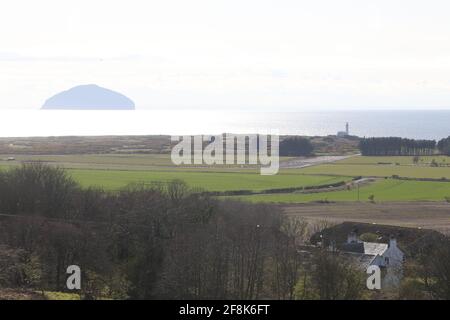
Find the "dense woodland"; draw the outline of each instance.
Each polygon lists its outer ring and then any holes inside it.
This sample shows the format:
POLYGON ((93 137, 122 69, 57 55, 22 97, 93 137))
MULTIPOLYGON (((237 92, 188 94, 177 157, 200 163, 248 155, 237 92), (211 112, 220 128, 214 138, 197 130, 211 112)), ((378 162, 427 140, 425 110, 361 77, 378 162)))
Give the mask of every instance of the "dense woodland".
POLYGON ((440 140, 437 145, 439 152, 442 154, 450 156, 450 137, 447 137, 447 138, 440 140))
POLYGON ((314 149, 313 145, 310 140, 311 139, 300 137, 289 137, 280 141, 279 148, 279 152, 280 156, 308 156, 312 155, 314 149))
POLYGON ((436 140, 417 140, 393 137, 381 137, 379 138, 365 138, 360 141, 359 146, 362 155, 367 156, 422 156, 434 154, 436 147, 436 140))
MULTIPOLYGON (((373 293, 365 291, 365 273, 338 255, 318 248, 307 255, 301 254, 297 246, 308 242, 311 233, 323 229, 322 224, 312 225, 300 220, 284 217, 275 206, 216 200, 207 195, 191 190, 179 181, 151 186, 133 185, 113 194, 96 189, 82 189, 61 169, 46 166, 39 163, 32 163, 23 166, 0 172, 0 288, 22 288, 37 291, 66 291, 66 267, 73 264, 80 266, 82 271, 82 288, 80 294, 83 299, 111 298, 116 299, 306 299, 357 299, 370 298, 373 293)), ((429 250, 430 257, 417 267, 415 274, 428 281, 429 285, 415 284, 395 293, 394 298, 411 296, 419 293, 429 298, 449 298, 450 245, 440 247, 441 252, 429 250)))

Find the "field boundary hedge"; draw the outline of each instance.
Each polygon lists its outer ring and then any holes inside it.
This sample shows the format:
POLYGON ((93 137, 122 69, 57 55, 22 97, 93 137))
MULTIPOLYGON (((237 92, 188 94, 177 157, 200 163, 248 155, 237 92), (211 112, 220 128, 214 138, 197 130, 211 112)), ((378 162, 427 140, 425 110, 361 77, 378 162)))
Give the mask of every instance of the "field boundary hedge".
MULTIPOLYGON (((213 196, 226 196, 249 195, 265 194, 288 193, 293 193, 299 191, 303 191, 320 190, 324 189, 341 187, 346 185, 348 181, 340 181, 335 183, 327 184, 310 186, 296 187, 285 188, 267 189, 259 191, 245 190, 240 190, 218 191, 206 191, 201 193, 206 194, 213 196)), ((351 180, 353 181, 361 179, 361 177, 356 177, 351 180)))

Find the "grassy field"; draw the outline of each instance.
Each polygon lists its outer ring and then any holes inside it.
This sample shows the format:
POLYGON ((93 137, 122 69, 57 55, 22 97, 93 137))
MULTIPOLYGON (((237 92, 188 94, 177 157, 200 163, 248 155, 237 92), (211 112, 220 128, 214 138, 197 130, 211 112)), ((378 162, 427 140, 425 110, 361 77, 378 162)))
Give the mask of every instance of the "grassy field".
POLYGON ((44 294, 45 299, 48 300, 80 300, 80 295, 75 293, 71 293, 52 291, 45 291, 44 294))
MULTIPOLYGON (((450 197, 450 182, 407 181, 396 180, 392 179, 381 179, 367 186, 361 187, 359 191, 359 197, 360 201, 368 201, 369 196, 374 195, 375 201, 444 201, 446 197, 450 197)), ((357 188, 348 190, 314 193, 306 194, 294 193, 259 195, 245 196, 235 197, 243 200, 252 202, 301 203, 317 201, 358 201, 358 192, 357 188)))
MULTIPOLYGON (((12 155, 0 155, 0 167, 8 167, 34 161, 38 161, 57 166, 63 167, 69 169, 95 169, 126 170, 135 170, 139 171, 148 170, 166 170, 170 167, 170 170, 195 171, 199 170, 204 171, 227 171, 239 172, 244 171, 257 172, 257 165, 215 165, 214 167, 203 165, 188 165, 175 166, 172 162, 170 154, 78 154, 74 155, 18 155, 14 156, 15 161, 6 161, 6 159, 12 155)), ((293 158, 289 157, 280 157, 280 162, 286 161, 293 158)))
POLYGON ((381 157, 357 156, 338 161, 332 164, 318 166, 303 169, 305 173, 316 174, 340 174, 358 176, 366 176, 389 177, 396 175, 403 177, 418 178, 432 178, 436 179, 445 178, 450 178, 450 157, 446 156, 425 156, 419 157, 418 163, 414 165, 413 156, 381 157), (440 166, 434 167, 430 166, 433 160, 440 166))
POLYGON ((129 171, 107 170, 92 170, 70 169, 67 171, 82 185, 86 187, 91 186, 97 186, 102 187, 108 190, 116 190, 129 184, 135 182, 142 182, 146 183, 159 182, 166 182, 176 179, 180 179, 186 182, 190 187, 198 187, 210 191, 248 190, 257 191, 268 189, 298 187, 320 185, 335 183, 341 181, 350 180, 349 177, 321 176, 316 176, 297 174, 284 174, 269 176, 262 176, 258 173, 216 172, 206 172, 198 171, 194 172, 182 171, 129 171))
MULTIPOLYGON (((382 156, 378 157, 372 156, 357 156, 349 158, 337 162, 334 164, 364 164, 383 165, 388 164, 397 165, 414 165, 413 156, 398 156, 386 157, 382 156)), ((422 156, 418 158, 418 165, 429 165, 434 159, 436 163, 444 165, 450 165, 450 157, 446 156, 422 156)))
POLYGON ((400 157, 375 157, 357 156, 338 161, 331 164, 327 164, 298 169, 293 169, 293 172, 300 172, 310 174, 321 174, 334 175, 357 176, 389 177, 396 175, 401 177, 418 178, 429 178, 438 179, 445 178, 450 179, 450 165, 450 157, 444 156, 429 156, 419 157, 419 163, 415 165, 411 156, 400 157), (434 160, 440 167, 433 167, 429 164, 434 160))
MULTIPOLYGON (((420 157, 418 164, 414 164, 413 157, 369 157, 357 156, 331 163, 301 168, 282 168, 276 176, 260 176, 258 168, 249 166, 173 166, 169 154, 86 154, 84 155, 14 155, 15 161, 0 161, 0 171, 30 161, 39 160, 52 165, 63 167, 84 187, 97 186, 113 192, 131 183, 142 182, 148 184, 155 182, 165 182, 177 179, 184 180, 189 186, 211 191, 227 191, 248 190, 256 192, 269 189, 289 188, 330 184, 342 181, 350 181, 353 176, 380 177, 371 182, 363 181, 360 186, 358 203, 358 191, 354 186, 348 191, 345 187, 308 194, 298 192, 290 193, 257 194, 248 196, 218 197, 237 199, 252 202, 278 203, 288 215, 299 216, 315 221, 328 220, 336 222, 354 221, 436 229, 442 232, 450 233, 450 204, 445 201, 450 195, 450 182, 402 180, 387 178, 394 175, 412 178, 450 178, 450 157, 437 156, 420 157), (439 167, 430 167, 433 158, 439 167), (374 196, 375 203, 368 202, 370 195, 374 196)), ((42 299, 64 299, 71 298, 49 293, 44 297, 36 297, 42 299)), ((0 156, 0 160, 11 156, 0 156)))
POLYGON ((386 177, 390 177, 393 175, 397 175, 402 177, 421 178, 430 178, 439 179, 444 177, 450 179, 450 167, 413 166, 401 165, 386 165, 364 164, 323 164, 325 165, 314 166, 302 169, 293 169, 293 172, 300 172, 310 174, 342 175, 349 176, 363 176, 386 177))
MULTIPOLYGON (((352 179, 348 177, 322 175, 316 176, 293 172, 286 170, 277 175, 271 176, 260 176, 258 168, 249 166, 173 166, 169 154, 97 154, 89 155, 17 155, 14 161, 0 161, 0 168, 5 169, 9 167, 32 161, 40 161, 67 169, 70 174, 84 187, 95 186, 114 191, 119 189, 131 183, 141 183, 166 182, 178 179, 185 181, 189 186, 211 191, 247 190, 258 191, 269 189, 301 187, 329 184, 352 179)), ((8 157, 0 155, 1 160, 8 157)), ((282 158, 281 161, 287 160, 291 158, 282 158)))
MULTIPOLYGON (((184 180, 189 186, 211 191, 251 190, 255 192, 270 189, 275 189, 322 185, 345 181, 357 176, 389 177, 396 175, 403 177, 440 179, 444 177, 450 179, 450 167, 445 167, 450 161, 450 157, 438 156, 420 157, 418 165, 414 165, 413 157, 370 157, 356 156, 332 163, 294 169, 294 168, 281 169, 279 174, 274 176, 261 176, 256 167, 242 166, 173 166, 169 154, 87 154, 83 155, 14 155, 15 161, 0 161, 0 169, 30 161, 39 160, 50 164, 67 168, 70 174, 85 187, 96 186, 109 190, 117 190, 131 183, 140 182, 146 183, 165 182, 177 179, 184 180), (429 166, 433 159, 442 166, 438 167, 429 166)), ((365 201, 372 193, 377 201, 413 201, 426 200, 441 201, 450 195, 450 183, 438 182, 404 181, 387 179, 360 188, 360 199, 365 201)), ((243 197, 247 201, 262 202, 299 203, 324 200, 333 201, 357 201, 356 190, 303 194, 298 193, 282 194, 268 194, 243 197)), ((0 159, 5 159, 9 156, 0 155, 0 159)), ((289 159, 283 157, 282 161, 289 159)))

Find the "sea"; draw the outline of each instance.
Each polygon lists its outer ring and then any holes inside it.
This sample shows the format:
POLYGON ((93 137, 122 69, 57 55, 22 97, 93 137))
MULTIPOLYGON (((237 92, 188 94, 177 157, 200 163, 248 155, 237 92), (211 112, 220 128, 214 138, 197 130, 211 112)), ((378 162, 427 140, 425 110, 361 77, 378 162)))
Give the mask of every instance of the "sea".
POLYGON ((160 110, 102 111, 90 110, 86 111, 68 110, 23 110, 0 109, 0 137, 63 136, 128 135, 178 135, 236 133, 273 133, 295 135, 320 136, 333 135, 340 131, 344 131, 347 122, 349 126, 350 134, 362 137, 392 136, 419 139, 439 139, 450 136, 450 110, 399 110, 339 111, 263 112, 231 110, 160 110))

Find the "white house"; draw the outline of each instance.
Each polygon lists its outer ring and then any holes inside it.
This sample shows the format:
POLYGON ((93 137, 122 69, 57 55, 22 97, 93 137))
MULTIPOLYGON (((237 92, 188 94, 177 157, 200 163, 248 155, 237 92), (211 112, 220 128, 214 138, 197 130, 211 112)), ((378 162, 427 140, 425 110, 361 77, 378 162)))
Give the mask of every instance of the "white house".
POLYGON ((355 232, 352 232, 348 235, 346 243, 340 246, 339 250, 343 253, 350 256, 358 261, 361 266, 366 269, 371 265, 377 265, 384 271, 383 284, 385 286, 398 286, 403 275, 403 270, 404 254, 397 245, 397 240, 393 237, 390 238, 389 244, 372 242, 366 242, 359 240, 355 232))

